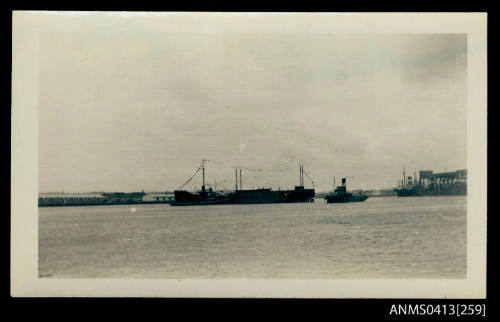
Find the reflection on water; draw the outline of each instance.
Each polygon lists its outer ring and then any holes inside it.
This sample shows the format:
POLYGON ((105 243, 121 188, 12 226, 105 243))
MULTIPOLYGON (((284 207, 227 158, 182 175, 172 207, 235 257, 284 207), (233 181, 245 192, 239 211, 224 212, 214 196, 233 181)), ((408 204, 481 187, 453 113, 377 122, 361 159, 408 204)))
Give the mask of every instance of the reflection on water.
POLYGON ((314 203, 287 204, 174 207, 167 205, 152 205, 39 208, 39 275, 43 277, 61 278, 306 278, 336 279, 341 278, 466 278, 466 197, 411 197, 407 198, 385 197, 369 199, 364 203, 328 204, 319 199, 314 203))

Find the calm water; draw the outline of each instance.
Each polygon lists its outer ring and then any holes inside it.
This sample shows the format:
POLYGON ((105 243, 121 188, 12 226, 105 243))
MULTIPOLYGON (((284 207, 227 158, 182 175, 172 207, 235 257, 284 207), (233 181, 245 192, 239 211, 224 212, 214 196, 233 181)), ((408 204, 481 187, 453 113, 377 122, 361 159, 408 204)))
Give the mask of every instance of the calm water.
POLYGON ((168 205, 143 205, 39 208, 39 274, 44 277, 69 278, 322 278, 466 278, 466 197, 436 197, 404 198, 369 198, 365 203, 326 204, 320 199, 314 203, 292 204, 201 206, 197 207, 172 207, 168 205))

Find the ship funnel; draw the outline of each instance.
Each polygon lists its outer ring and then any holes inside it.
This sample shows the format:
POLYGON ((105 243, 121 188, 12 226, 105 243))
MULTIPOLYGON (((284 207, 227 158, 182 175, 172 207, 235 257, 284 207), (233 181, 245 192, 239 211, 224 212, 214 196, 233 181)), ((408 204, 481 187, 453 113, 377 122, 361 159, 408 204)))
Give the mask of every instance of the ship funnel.
POLYGON ((202 164, 202 179, 203 177, 202 186, 202 192, 205 192, 205 159, 203 159, 202 164))
POLYGON ((342 186, 344 186, 345 188, 346 184, 346 178, 342 178, 342 186))

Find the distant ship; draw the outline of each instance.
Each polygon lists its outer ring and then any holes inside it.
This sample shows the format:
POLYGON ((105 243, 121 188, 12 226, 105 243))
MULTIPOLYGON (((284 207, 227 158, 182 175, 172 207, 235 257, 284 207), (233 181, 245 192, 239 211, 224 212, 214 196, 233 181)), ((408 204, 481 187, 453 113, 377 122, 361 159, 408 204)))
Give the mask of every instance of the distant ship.
POLYGON ((266 188, 245 190, 242 189, 242 180, 241 169, 239 169, 239 190, 238 187, 238 169, 236 169, 236 187, 234 192, 216 192, 212 188, 206 189, 205 184, 205 166, 203 161, 201 166, 203 178, 202 190, 194 193, 183 190, 178 190, 174 191, 175 200, 169 203, 173 206, 217 205, 232 204, 258 204, 281 203, 314 202, 315 189, 305 189, 303 177, 304 173, 303 166, 300 166, 300 185, 296 186, 294 190, 280 190, 276 191, 271 189, 266 188))
POLYGON ((362 194, 351 194, 353 193, 347 191, 346 184, 346 178, 342 178, 342 184, 341 186, 337 186, 333 192, 325 196, 324 198, 327 202, 328 203, 336 203, 357 202, 362 202, 369 198, 367 197, 369 196, 362 194))
POLYGON ((467 169, 463 169, 452 172, 435 173, 431 170, 420 170, 418 180, 415 172, 413 178, 410 176, 406 176, 404 169, 403 171, 403 179, 400 183, 399 187, 395 188, 394 190, 399 197, 424 196, 442 196, 463 195, 467 194, 467 169))

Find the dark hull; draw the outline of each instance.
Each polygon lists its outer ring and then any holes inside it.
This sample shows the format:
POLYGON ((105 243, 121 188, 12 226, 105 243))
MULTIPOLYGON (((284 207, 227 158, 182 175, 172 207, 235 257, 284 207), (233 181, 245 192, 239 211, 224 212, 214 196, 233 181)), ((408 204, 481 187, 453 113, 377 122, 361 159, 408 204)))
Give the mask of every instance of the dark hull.
POLYGON ((314 189, 291 190, 277 191, 273 191, 269 189, 260 189, 258 190, 242 190, 234 192, 234 204, 255 204, 278 203, 285 203, 308 202, 313 201, 315 194, 314 189))
POLYGON ((407 197, 416 196, 417 194, 416 190, 414 189, 394 189, 398 197, 407 197))
POLYGON ((232 196, 229 194, 223 194, 202 192, 197 194, 189 193, 191 192, 180 190, 174 191, 175 201, 168 202, 173 206, 182 206, 205 205, 209 205, 228 204, 232 203, 232 196))
POLYGON ((224 194, 211 193, 213 194, 200 193, 196 194, 185 191, 175 191, 175 201, 169 203, 173 206, 185 206, 208 205, 241 204, 260 204, 283 203, 287 203, 310 202, 314 201, 315 192, 314 189, 300 189, 280 191, 273 191, 270 189, 259 189, 255 190, 238 190, 232 193, 224 194))
POLYGON ((346 197, 332 196, 328 196, 324 199, 328 202, 326 203, 340 203, 359 202, 364 202, 367 198, 368 200, 368 196, 358 196, 346 197))
POLYGON ((218 201, 206 200, 208 201, 188 202, 190 201, 179 202, 175 201, 169 202, 170 205, 175 206, 189 206, 208 205, 216 205, 231 204, 231 202, 227 201, 218 201))

